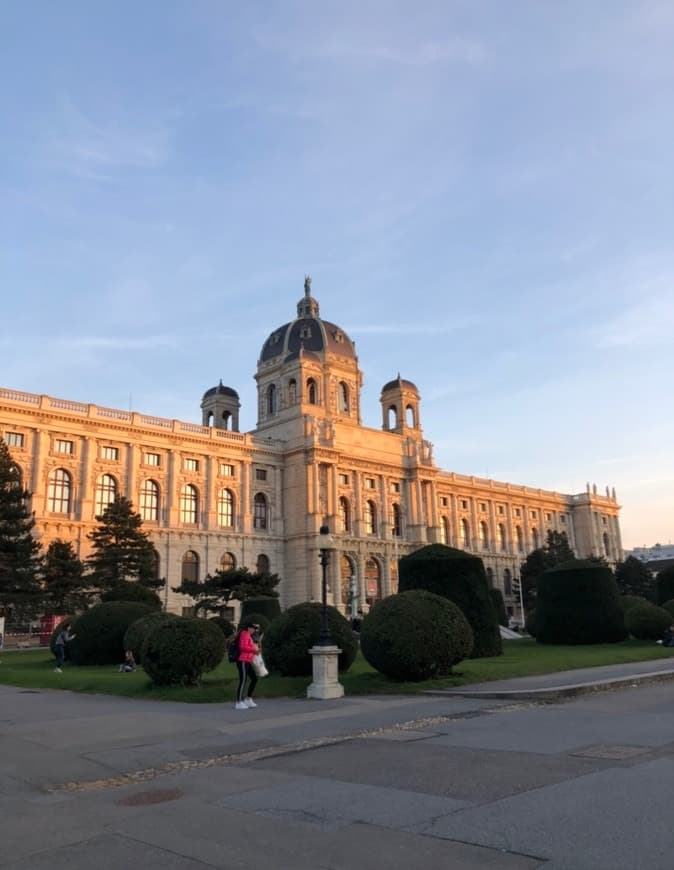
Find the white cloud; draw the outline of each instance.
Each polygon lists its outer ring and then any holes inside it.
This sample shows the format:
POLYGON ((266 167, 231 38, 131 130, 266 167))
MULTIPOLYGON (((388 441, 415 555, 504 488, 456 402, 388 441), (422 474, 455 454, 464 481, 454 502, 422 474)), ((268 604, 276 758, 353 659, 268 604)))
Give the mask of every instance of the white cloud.
POLYGON ((626 309, 593 331, 596 346, 601 349, 651 345, 670 340, 674 327, 674 293, 673 288, 668 291, 668 296, 658 296, 646 299, 626 309))

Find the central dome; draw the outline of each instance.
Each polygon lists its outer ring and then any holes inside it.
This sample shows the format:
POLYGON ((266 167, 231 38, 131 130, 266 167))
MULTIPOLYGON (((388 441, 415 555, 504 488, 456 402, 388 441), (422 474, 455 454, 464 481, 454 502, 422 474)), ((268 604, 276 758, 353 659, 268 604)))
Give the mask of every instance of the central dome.
POLYGON ((354 343, 341 328, 319 317, 319 304, 311 295, 311 277, 305 276, 304 295, 297 305, 297 318, 285 324, 273 331, 263 345, 259 362, 266 362, 281 356, 285 359, 289 355, 298 354, 302 351, 311 352, 320 356, 330 353, 356 360, 356 355, 354 343))

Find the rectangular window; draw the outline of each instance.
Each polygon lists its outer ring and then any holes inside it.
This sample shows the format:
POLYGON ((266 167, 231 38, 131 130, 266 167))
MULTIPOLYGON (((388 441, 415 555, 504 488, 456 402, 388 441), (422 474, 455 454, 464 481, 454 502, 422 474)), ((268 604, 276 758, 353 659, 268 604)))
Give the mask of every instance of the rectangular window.
POLYGON ((602 523, 603 525, 607 525, 607 519, 606 517, 602 517, 602 523))
POLYGON ((500 515, 504 515, 505 509, 504 511, 504 506, 500 505, 498 507, 498 514, 500 515))
POLYGON ((73 454, 73 442, 70 440, 56 439, 54 448, 57 453, 69 454, 73 454))
POLYGON ((345 486, 349 484, 349 475, 344 473, 340 473, 339 476, 339 481, 340 485, 345 485, 345 486))
POLYGON ((532 519, 536 519, 537 515, 537 512, 534 510, 530 510, 530 518, 532 519))
POLYGON ((467 510, 468 508, 468 501, 466 500, 461 500, 461 507, 463 510, 467 510))
POLYGON ((399 493, 400 491, 400 483, 398 482, 392 482, 390 487, 392 492, 395 493, 399 493))
POLYGON ((102 446, 100 452, 101 458, 107 460, 112 460, 117 461, 119 457, 119 451, 117 447, 109 446, 102 446))
POLYGON ((550 513, 546 513, 545 518, 546 518, 546 522, 551 522, 552 520, 552 514, 550 513))
POLYGON ((257 481, 267 481, 267 470, 258 468, 255 471, 255 476, 257 481))
POLYGON ((521 509, 519 508, 515 508, 514 510, 514 514, 516 517, 520 517, 521 515, 521 509))
POLYGON ((195 472, 199 470, 199 460, 192 458, 185 458, 184 463, 184 469, 187 471, 191 471, 195 472))
POLYGON ((441 497, 440 499, 440 503, 442 507, 447 507, 448 503, 448 501, 447 497, 441 497))
POLYGON ((145 452, 143 459, 145 465, 159 467, 161 463, 159 454, 151 452, 145 452))
POLYGON ((560 520, 562 524, 566 524, 566 515, 562 514, 561 516, 560 514, 560 520))
POLYGON ((5 435, 5 439, 7 446, 11 447, 15 447, 22 448, 24 445, 24 435, 20 433, 11 432, 7 432, 5 435))
POLYGON ((371 478, 366 478, 365 481, 366 488, 371 489, 375 489, 376 487, 376 483, 375 479, 371 478))
POLYGON ((222 476, 235 477, 235 469, 233 464, 225 463, 221 463, 220 468, 220 473, 222 476))

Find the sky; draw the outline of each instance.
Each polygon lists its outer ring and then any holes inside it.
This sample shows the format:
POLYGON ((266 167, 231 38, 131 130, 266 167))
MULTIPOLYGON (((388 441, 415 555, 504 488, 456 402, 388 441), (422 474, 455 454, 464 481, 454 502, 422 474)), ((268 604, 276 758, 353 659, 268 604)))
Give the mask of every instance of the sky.
POLYGON ((198 423, 202 393, 221 379, 242 396, 241 430, 256 427, 255 368, 268 333, 294 317, 307 272, 324 318, 343 327, 355 342, 363 375, 363 424, 381 427, 380 388, 399 373, 420 387, 422 425, 440 467, 570 494, 585 491, 586 482, 617 488, 624 547, 666 543, 674 537, 674 416, 671 379, 674 368, 674 6, 670 1, 568 0, 564 3, 488 0, 341 0, 337 2, 157 0, 92 4, 86 0, 5 2, 0 29, 0 386, 198 423))

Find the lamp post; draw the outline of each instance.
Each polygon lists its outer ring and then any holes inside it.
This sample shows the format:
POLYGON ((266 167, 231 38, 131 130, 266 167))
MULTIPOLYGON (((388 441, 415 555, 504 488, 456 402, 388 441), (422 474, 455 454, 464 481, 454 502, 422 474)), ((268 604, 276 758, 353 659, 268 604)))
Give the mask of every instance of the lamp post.
POLYGON ((330 559, 330 551, 332 543, 329 527, 326 525, 322 525, 319 531, 321 538, 321 545, 319 555, 319 559, 322 570, 321 603, 322 604, 321 617, 321 629, 318 644, 320 646, 331 646, 332 642, 328 625, 327 596, 327 571, 330 559))

